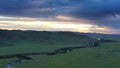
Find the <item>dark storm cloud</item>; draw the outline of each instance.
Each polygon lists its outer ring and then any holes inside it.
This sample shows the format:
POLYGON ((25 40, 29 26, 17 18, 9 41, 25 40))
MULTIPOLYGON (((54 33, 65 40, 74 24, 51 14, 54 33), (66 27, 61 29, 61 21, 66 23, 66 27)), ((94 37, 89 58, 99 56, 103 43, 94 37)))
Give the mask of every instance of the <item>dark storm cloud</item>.
POLYGON ((82 0, 81 6, 72 11, 71 14, 76 17, 80 17, 90 19, 94 19, 107 17, 117 15, 115 14, 120 14, 120 6, 119 8, 120 4, 120 0, 84 0, 83 2, 82 0))
POLYGON ((20 17, 24 17, 41 18, 49 18, 49 17, 53 18, 57 16, 58 15, 63 15, 72 17, 77 18, 90 20, 94 21, 93 23, 103 26, 108 26, 116 28, 120 28, 119 25, 120 27, 120 20, 114 21, 109 19, 110 16, 111 17, 115 17, 115 15, 119 15, 120 13, 120 0, 0 0, 0 15, 6 16, 10 16, 14 17, 15 16, 20 17), (107 17, 108 19, 106 19, 107 17))
POLYGON ((77 18, 81 18, 90 20, 95 21, 92 23, 96 24, 100 26, 106 26, 116 28, 120 28, 120 16, 118 20, 115 20, 115 18, 117 18, 116 14, 117 15, 119 16, 120 12, 120 0, 81 0, 80 4, 82 4, 74 10, 73 9, 70 13, 70 15, 77 18), (112 19, 111 18, 111 17, 114 18, 114 20, 112 19))
POLYGON ((71 9, 65 7, 70 7, 74 9, 68 12, 71 16, 77 17, 90 19, 101 18, 106 17, 112 15, 119 14, 120 12, 120 7, 119 9, 120 3, 119 5, 120 1, 118 0, 1 0, 0 3, 0 14, 12 15, 15 16, 13 15, 24 16, 38 17, 45 16, 53 16, 57 14, 57 16, 60 11, 62 15, 66 11, 71 9))
POLYGON ((11 0, 13 1, 9 0, 1 0, 0 3, 0 14, 3 15, 18 16, 19 16, 34 17, 32 18, 37 17, 51 17, 51 16, 53 17, 57 15, 63 14, 63 15, 69 12, 72 12, 68 10, 72 10, 73 8, 77 8, 80 4, 81 0, 80 1, 78 0, 73 0, 75 1, 71 0, 11 0))
POLYGON ((66 1, 58 0, 11 0, 13 1, 9 0, 1 0, 0 3, 0 14, 3 15, 18 16, 19 16, 34 17, 32 18, 37 17, 49 17, 53 16, 58 15, 58 13, 64 9, 65 6, 66 8, 68 4, 69 4, 67 0, 66 1))

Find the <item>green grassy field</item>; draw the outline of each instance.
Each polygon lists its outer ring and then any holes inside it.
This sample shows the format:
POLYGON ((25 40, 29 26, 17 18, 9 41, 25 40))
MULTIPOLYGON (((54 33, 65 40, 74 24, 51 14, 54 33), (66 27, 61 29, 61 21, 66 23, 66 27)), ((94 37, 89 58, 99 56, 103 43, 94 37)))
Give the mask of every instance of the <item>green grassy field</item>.
MULTIPOLYGON (((63 54, 59 54, 51 56, 43 55, 39 55, 29 56, 31 57, 35 60, 33 61, 31 60, 22 62, 22 63, 16 65, 15 68, 120 68, 120 44, 120 40, 117 41, 119 42, 113 42, 101 43, 101 46, 90 48, 88 48, 76 49, 71 52, 63 54)), ((62 48, 60 47, 65 47, 80 46, 86 44, 84 43, 93 39, 85 36, 81 38, 81 36, 79 37, 78 35, 77 37, 70 34, 69 36, 67 35, 62 35, 66 40, 62 43, 55 40, 53 41, 57 43, 53 43, 55 44, 48 42, 47 44, 43 43, 39 43, 39 41, 38 40, 34 42, 35 41, 30 40, 26 41, 28 40, 23 41, 23 40, 19 42, 19 40, 15 41, 14 39, 10 40, 8 38, 8 42, 9 42, 15 45, 13 46, 1 46, 0 49, 0 55, 12 54, 21 53, 36 52, 47 51, 51 51, 55 49, 62 48), (71 36, 73 40, 72 41, 70 40, 71 36), (66 42, 70 42, 71 43, 66 43, 66 42), (79 44, 78 42, 77 40, 79 40, 79 44), (84 42, 83 40, 84 38, 84 42), (74 41, 75 40, 77 41, 74 41), (60 43, 62 44, 59 44, 60 43)), ((0 59, 0 67, 2 67, 6 64, 16 60, 18 58, 12 58, 10 59, 0 59)), ((56 35, 55 39, 59 40, 57 35, 56 35)))
MULTIPOLYGON (((14 68, 28 68, 26 67, 31 68, 118 68, 120 67, 119 62, 120 64, 120 53, 119 55, 120 51, 120 42, 115 42, 111 43, 107 43, 101 44, 101 46, 91 48, 87 48, 79 49, 73 51, 69 53, 56 55, 52 56, 39 55, 35 56, 31 56, 35 61, 36 62, 30 61, 26 61, 15 66, 17 67, 14 68)), ((0 67, 5 64, 12 61, 16 60, 16 58, 12 58, 14 59, 4 59, 0 60, 0 67)))
POLYGON ((12 31, 0 30, 0 55, 11 54, 21 53, 32 52, 47 51, 51 51, 51 50, 63 47, 75 46, 79 46, 84 45, 89 41, 95 40, 94 39, 87 36, 82 35, 78 35, 74 33, 70 32, 46 32, 42 31, 44 32, 30 31, 12 31))

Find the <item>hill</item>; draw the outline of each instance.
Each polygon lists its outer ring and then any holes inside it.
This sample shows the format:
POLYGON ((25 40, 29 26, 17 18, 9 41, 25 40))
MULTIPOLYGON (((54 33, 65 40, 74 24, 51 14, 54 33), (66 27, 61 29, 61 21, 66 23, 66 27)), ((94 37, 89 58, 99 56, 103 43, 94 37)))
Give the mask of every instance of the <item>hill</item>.
POLYGON ((42 45, 42 44, 46 45, 44 44, 48 45, 46 44, 50 45, 65 44, 83 44, 88 42, 89 41, 94 40, 93 38, 83 35, 79 35, 75 33, 71 32, 53 32, 39 31, 25 31, 15 30, 11 31, 5 30, 0 30, 0 42, 1 46, 12 46, 16 44, 14 43, 23 43, 21 42, 30 43, 32 42, 33 43, 38 43, 42 45))
POLYGON ((95 33, 80 33, 76 32, 76 34, 89 36, 90 37, 95 38, 99 38, 111 40, 117 41, 120 40, 120 34, 107 34, 95 33))
MULTIPOLYGON (((36 52, 50 52, 60 48, 60 49, 63 47, 72 47, 84 45, 87 43, 95 40, 94 38, 100 37, 104 38, 102 41, 101 45, 97 47, 83 48, 76 49, 71 51, 67 53, 52 55, 36 55, 27 56, 33 59, 31 60, 26 61, 19 63, 18 63, 14 66, 17 68, 27 68, 25 67, 32 68, 70 68, 120 68, 120 64, 119 66, 120 60, 120 48, 119 43, 120 45, 120 40, 118 40, 116 39, 119 39, 119 36, 113 35, 112 36, 105 34, 107 35, 101 34, 95 34, 97 35, 87 33, 63 32, 55 32, 37 31, 24 31, 16 30, 12 31, 4 30, 0 30, 0 51, 0 56, 4 55, 19 54, 23 53, 24 54, 30 54, 28 53, 36 54, 36 52), (112 40, 116 40, 118 41, 117 42, 113 42, 112 40), (109 39, 110 37, 110 41, 109 39)), ((18 58, 2 59, 0 59, 0 67, 5 67, 5 65, 9 65, 9 63, 14 63, 19 57, 18 58)))

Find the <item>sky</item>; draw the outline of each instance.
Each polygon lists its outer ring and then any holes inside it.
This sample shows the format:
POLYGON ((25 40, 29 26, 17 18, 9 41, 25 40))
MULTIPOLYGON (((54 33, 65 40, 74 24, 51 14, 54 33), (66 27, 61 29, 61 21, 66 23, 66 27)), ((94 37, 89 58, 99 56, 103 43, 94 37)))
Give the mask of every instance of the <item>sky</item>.
POLYGON ((111 34, 120 34, 120 0, 0 0, 0 29, 17 30, 28 30, 47 31, 65 31, 82 32, 98 33, 111 34))

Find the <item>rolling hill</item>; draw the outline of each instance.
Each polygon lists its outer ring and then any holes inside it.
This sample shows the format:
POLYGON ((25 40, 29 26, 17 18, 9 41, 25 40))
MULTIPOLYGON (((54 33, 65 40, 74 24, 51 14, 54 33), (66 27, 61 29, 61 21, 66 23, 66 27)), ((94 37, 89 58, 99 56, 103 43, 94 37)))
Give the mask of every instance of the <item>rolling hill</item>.
MULTIPOLYGON (((28 56, 30 57, 34 60, 33 61, 29 60, 30 61, 25 61, 21 63, 15 65, 15 68, 27 68, 25 67, 32 68, 120 68, 120 64, 119 66, 120 60, 120 45, 119 47, 120 42, 119 38, 118 36, 110 35, 105 35, 97 34, 97 36, 93 34, 70 32, 55 32, 37 31, 26 31, 14 30, 10 31, 6 30, 0 30, 0 56, 4 55, 15 54, 27 53, 40 52, 47 52, 51 51, 64 47, 72 47, 84 45, 95 40, 94 38, 101 37, 105 39, 101 40, 105 43, 101 43, 101 45, 97 47, 86 48, 76 49, 68 53, 63 54, 59 54, 51 56, 45 55, 38 55, 28 56), (117 40, 117 42, 111 42, 111 40, 117 40), (116 38, 117 36, 118 38, 116 38), (109 39, 110 37, 110 41, 109 39)), ((19 58, 11 58, 9 59, 0 59, 0 67, 4 67, 5 65, 16 61, 19 58)))
POLYGON ((43 43, 43 45, 47 44, 46 45, 48 44, 50 45, 65 44, 83 44, 88 42, 89 41, 95 40, 93 38, 83 35, 79 35, 75 33, 71 32, 53 32, 39 31, 41 32, 37 31, 25 31, 15 30, 11 31, 5 30, 0 30, 0 44, 1 44, 0 46, 12 46, 16 44, 14 43, 20 43, 20 42, 24 43, 22 42, 27 43, 32 43, 30 42, 34 43, 38 43, 42 45, 43 43))

